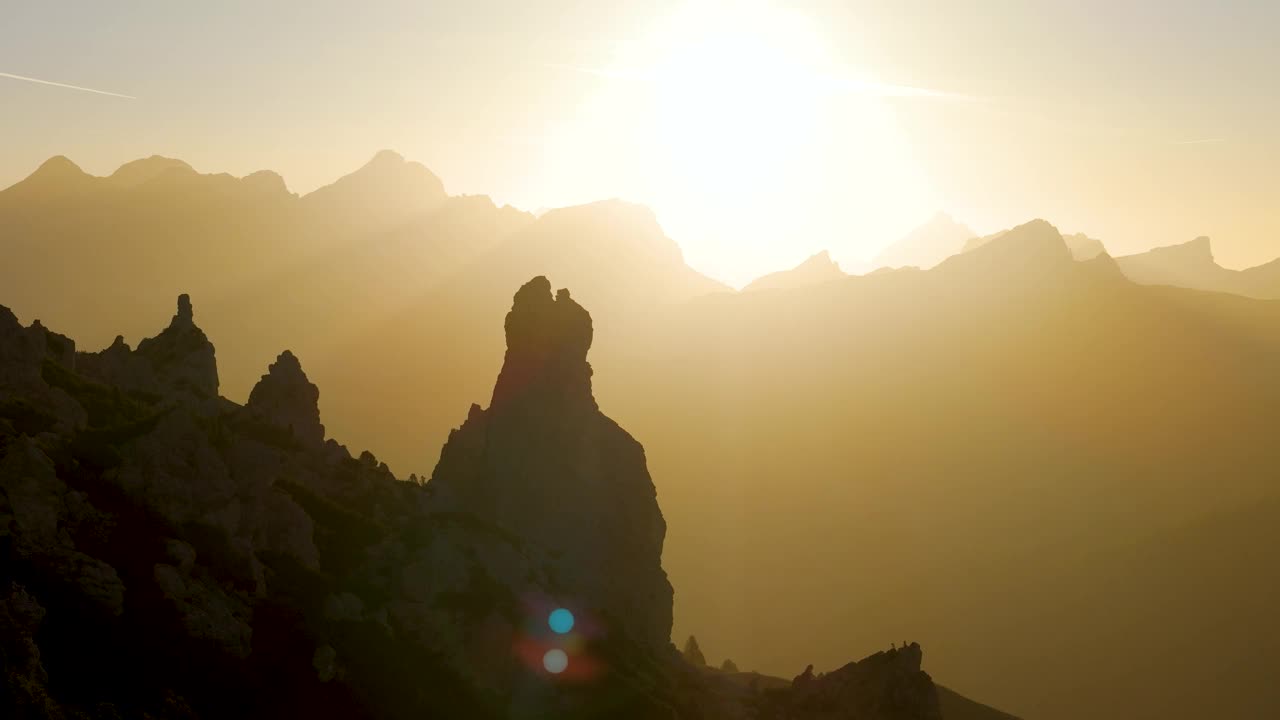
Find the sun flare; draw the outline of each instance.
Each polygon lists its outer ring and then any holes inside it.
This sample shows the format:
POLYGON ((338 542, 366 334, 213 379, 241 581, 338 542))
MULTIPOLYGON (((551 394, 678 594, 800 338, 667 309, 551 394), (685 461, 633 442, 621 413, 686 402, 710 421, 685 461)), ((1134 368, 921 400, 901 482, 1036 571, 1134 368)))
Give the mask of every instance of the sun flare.
POLYGON ((848 71, 820 28, 802 13, 766 3, 735 4, 697 2, 683 7, 618 49, 613 64, 590 73, 601 77, 599 92, 580 108, 577 120, 554 147, 555 157, 578 157, 577 171, 600 180, 630 168, 616 193, 654 207, 666 231, 681 244, 691 265, 730 283, 741 284, 769 269, 792 264, 823 248, 856 265, 867 248, 904 231, 932 211, 927 182, 913 160, 912 153, 876 80, 848 71))
POLYGON ((703 193, 740 197, 764 179, 786 171, 788 162, 800 159, 814 143, 824 92, 818 80, 827 61, 821 37, 803 18, 791 12, 761 6, 756 12, 743 12, 727 18, 692 9, 674 16, 657 43, 658 59, 652 72, 656 144, 673 173, 703 193))

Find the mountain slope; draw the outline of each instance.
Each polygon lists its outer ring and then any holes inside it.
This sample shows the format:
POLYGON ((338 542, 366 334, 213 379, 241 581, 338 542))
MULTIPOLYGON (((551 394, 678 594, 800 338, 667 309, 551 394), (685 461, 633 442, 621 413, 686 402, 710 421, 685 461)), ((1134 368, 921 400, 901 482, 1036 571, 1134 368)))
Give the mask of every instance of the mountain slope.
MULTIPOLYGON (((1106 252, 1104 245, 1098 240, 1081 233, 1062 236, 1064 242, 1069 250, 1072 257, 1078 261, 1085 261, 1093 259, 1106 252)), ((991 242, 1002 237, 1011 230, 1006 230, 986 236, 968 238, 959 252, 970 252, 991 242)))
POLYGON ((792 269, 768 274, 753 281, 743 288, 742 292, 747 292, 770 289, 787 289, 819 284, 848 277, 831 258, 826 250, 812 256, 792 269))
MULTIPOLYGON (((1184 620, 1161 625, 1167 642, 1212 655, 1199 634, 1221 606, 1205 596, 1165 595, 1155 585, 1104 570, 1103 559, 1136 541, 1211 513, 1273 496, 1280 450, 1267 438, 1280 419, 1280 384, 1272 369, 1280 357, 1280 306, 1231 296, 1134 285, 1106 255, 1074 262, 1064 240, 1049 224, 1037 221, 925 272, 870 275, 787 293, 704 298, 644 325, 618 355, 597 355, 597 366, 613 368, 596 388, 628 426, 643 434, 654 474, 686 481, 660 485, 669 526, 667 569, 680 594, 676 626, 746 666, 777 674, 808 660, 828 667, 849 645, 873 649, 886 637, 914 636, 931 646, 931 667, 943 677, 1024 717, 1198 717, 1205 670, 1184 666, 1134 693, 1116 669, 1123 661, 1096 627, 1145 627, 1143 603, 1165 602, 1184 620), (681 398, 681 419, 655 411, 657 397, 681 398), (846 618, 845 632, 833 635, 817 618, 846 618), (760 625, 759 617, 788 617, 786 631, 760 625), (1063 582, 1060 569, 1067 563, 1082 570, 1063 582), (799 654, 800 645, 825 648, 825 655, 799 654)), ((1243 596, 1266 595, 1267 578, 1236 562, 1223 571, 1243 596)), ((1226 682, 1239 708, 1267 706, 1266 691, 1226 682)), ((1258 634, 1270 621, 1256 607, 1238 613, 1238 624, 1258 634)), ((1224 586, 1203 568, 1187 567, 1188 582, 1224 586)))
POLYGON ((87 176, 66 159, 53 159, 28 180, 0 193, 0 247, 11 261, 0 266, 0 282, 17 312, 66 328, 89 347, 108 347, 118 333, 134 343, 170 311, 154 299, 186 291, 202 297, 203 326, 238 349, 219 363, 224 393, 242 401, 283 343, 309 359, 309 370, 326 389, 325 405, 333 431, 377 450, 405 471, 426 472, 454 420, 443 408, 470 402, 485 387, 501 353, 501 336, 482 330, 503 314, 502 297, 529 277, 548 273, 565 278, 604 319, 647 302, 668 303, 727 288, 693 271, 647 209, 615 201, 551 211, 538 218, 479 196, 446 196, 439 179, 419 164, 384 151, 357 171, 301 199, 289 193, 277 176, 256 174, 243 179, 197 174, 181 161, 153 157, 125 165, 112 179, 87 176), (390 335, 404 340, 404 352, 384 356, 369 352, 390 335), (408 388, 440 402, 418 403, 408 388), (449 341, 457 353, 440 353, 441 341, 449 341))
POLYGON ((711 720, 750 716, 811 720, 939 720, 937 689, 922 668, 920 646, 874 655, 816 679, 809 671, 790 686, 765 692, 734 686, 685 663, 670 642, 671 588, 660 565, 664 526, 640 444, 598 410, 590 387, 591 316, 561 289, 553 299, 547 279, 538 276, 517 291, 506 324, 508 350, 487 410, 474 405, 427 483, 400 482, 367 451, 357 459, 325 434, 316 405, 319 393, 292 352, 281 353, 243 406, 207 392, 218 384, 213 347, 197 324, 189 296, 182 295, 170 326, 132 351, 121 342, 101 353, 76 353, 74 342, 37 324, 25 327, 0 306, 0 624, 0 711, 7 717, 271 718, 294 713, 337 718, 609 718, 711 720), (567 627, 553 619, 570 611, 567 627))
MULTIPOLYGON (((145 300, 136 315, 120 317, 142 288, 199 277, 210 286, 200 321, 211 337, 228 337, 217 356, 221 392, 242 399, 285 345, 307 360, 307 375, 325 389, 321 402, 327 432, 373 447, 401 472, 428 470, 464 407, 491 392, 505 346, 501 327, 511 289, 552 266, 594 318, 592 392, 619 423, 642 438, 667 525, 663 566, 677 588, 673 626, 749 667, 788 677, 809 662, 826 669, 883 647, 887 639, 916 636, 930 648, 930 670, 1018 715, 1041 718, 1202 718, 1216 688, 1226 688, 1237 718, 1273 702, 1258 674, 1273 662, 1232 656, 1229 670, 1213 629, 1266 640, 1270 616, 1249 599, 1270 598, 1270 563, 1206 563, 1178 545, 1149 574, 1134 545, 1275 496, 1275 427, 1280 426, 1280 305, 1223 293, 1134 284, 1105 253, 1082 263, 1049 223, 1031 223, 927 271, 879 273, 774 293, 721 293, 676 260, 663 233, 644 213, 616 202, 571 209, 546 224, 478 202, 448 221, 431 221, 453 203, 384 233, 322 237, 323 253, 287 233, 268 234, 250 212, 206 216, 190 197, 174 207, 171 231, 148 256, 123 242, 118 228, 142 228, 158 197, 112 189, 65 163, 54 163, 39 182, 0 194, 2 241, 16 261, 1 268, 5 290, 21 296, 24 317, 80 327, 102 348, 132 323, 131 342, 173 313, 168 304, 145 300), (202 238, 212 247, 232 247, 250 237, 260 244, 253 267, 211 255, 207 269, 164 248, 202 238), (1159 672, 1135 677, 1125 666, 1149 644, 1160 649, 1159 672), (1187 589, 1232 587, 1209 595, 1187 589)), ((246 188, 242 197, 297 212, 298 199, 246 188)), ((1229 544, 1223 557, 1254 557, 1247 543, 1229 544)), ((41 402, 57 408, 63 396, 44 386, 41 402)), ((17 413, 15 423, 39 425, 39 415, 17 413)), ((208 182, 231 190, 244 180, 208 182)))
POLYGON ((1148 252, 1116 258, 1122 270, 1134 282, 1151 285, 1164 285, 1222 292, 1264 299, 1280 299, 1280 260, 1242 270, 1232 270, 1219 266, 1213 258, 1210 239, 1202 236, 1183 244, 1154 248, 1148 252))

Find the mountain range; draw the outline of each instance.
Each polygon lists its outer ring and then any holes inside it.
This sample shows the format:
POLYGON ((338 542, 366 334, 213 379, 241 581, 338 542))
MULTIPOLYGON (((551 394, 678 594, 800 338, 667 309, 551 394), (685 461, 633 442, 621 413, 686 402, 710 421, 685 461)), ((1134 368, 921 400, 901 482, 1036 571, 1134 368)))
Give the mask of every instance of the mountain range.
POLYGON ((188 291, 201 300, 201 328, 220 341, 217 393, 247 403, 265 368, 288 346, 320 388, 326 435, 373 450, 399 473, 428 475, 464 408, 490 392, 506 346, 500 329, 512 288, 539 274, 556 277, 593 316, 592 393, 640 440, 666 522, 662 566, 676 589, 672 625, 769 677, 791 677, 808 663, 828 670, 908 636, 929 649, 930 671, 964 693, 1031 718, 1250 718, 1280 704, 1264 670, 1280 665, 1280 634, 1269 620, 1278 572, 1257 551, 1275 544, 1278 452, 1270 438, 1280 421, 1280 310, 1273 303, 1167 275, 1142 275, 1152 253, 1115 260, 1083 236, 1063 236, 1050 222, 1034 221, 965 247, 972 234, 940 220, 939 244, 907 269, 848 276, 823 255, 738 294, 693 271, 647 209, 614 200, 534 216, 480 198, 442 195, 426 168, 383 153, 361 171, 366 180, 334 183, 323 202, 293 195, 269 173, 240 179, 195 174, 174 161, 148 160, 119 179, 90 177, 57 158, 0 196, 0 242, 11 261, 0 268, 0 288, 17 315, 58 328, 91 349, 138 341, 173 311, 161 299, 188 291), (1247 648, 1225 661, 1220 641, 1247 648), (366 212, 368 193, 387 195, 366 212))
POLYGON ((1182 244, 1155 248, 1144 253, 1121 257, 1116 260, 1125 274, 1136 282, 1151 285, 1167 285, 1226 293, 1262 299, 1280 299, 1280 259, 1242 270, 1227 269, 1218 265, 1214 259, 1209 238, 1202 236, 1182 244))
POLYGON ((505 322, 506 353, 487 409, 473 403, 428 481, 401 482, 367 450, 357 458, 326 435, 317 404, 320 393, 291 351, 282 351, 242 405, 218 396, 217 356, 184 293, 167 328, 131 349, 123 340, 98 353, 77 352, 74 341, 35 322, 25 327, 0 306, 0 666, 0 707, 7 717, 265 718, 300 715, 327 718, 723 718, 869 720, 941 720, 943 706, 986 720, 1007 717, 934 685, 913 642, 827 672, 753 681, 684 661, 671 643, 672 588, 660 564, 665 528, 641 445, 600 410, 591 392, 592 317, 568 293, 538 276, 517 290, 505 322))

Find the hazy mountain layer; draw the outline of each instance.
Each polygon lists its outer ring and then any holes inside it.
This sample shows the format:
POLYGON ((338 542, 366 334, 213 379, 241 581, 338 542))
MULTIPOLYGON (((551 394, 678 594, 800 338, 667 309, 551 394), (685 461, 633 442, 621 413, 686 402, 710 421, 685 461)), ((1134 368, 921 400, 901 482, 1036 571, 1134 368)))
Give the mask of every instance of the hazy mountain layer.
POLYGON ((0 270, 27 316, 109 343, 119 327, 151 327, 172 311, 134 298, 178 293, 177 277, 217 286, 201 305, 209 335, 228 339, 217 359, 222 392, 242 399, 283 345, 306 357, 330 433, 373 448, 403 474, 431 468, 459 409, 488 394, 504 348, 500 325, 509 291, 533 275, 554 272, 595 315, 593 392, 620 423, 642 438, 668 526, 663 565, 677 589, 673 624, 678 637, 693 633, 749 670, 788 676, 809 662, 825 670, 909 636, 930 647, 930 666, 955 686, 1029 718, 1255 717, 1275 703, 1256 673, 1280 663, 1276 626, 1252 599, 1272 597, 1276 570, 1213 518, 1271 508, 1280 451, 1271 438, 1280 423, 1280 306, 1244 297, 1134 284, 1105 253, 1085 261, 1048 222, 1029 223, 927 270, 882 273, 763 293, 729 294, 687 268, 646 210, 614 201, 551 212, 539 220, 471 198, 451 198, 393 231, 308 236, 252 254, 236 244, 266 225, 299 227, 300 203, 281 188, 254 190, 281 202, 256 216, 248 199, 202 214, 224 192, 247 192, 247 180, 206 178, 165 227, 157 204, 52 160, 37 183, 0 192, 3 241, 19 261, 0 270), (1188 562, 1187 547, 1162 540, 1209 522, 1204 546, 1223 548, 1220 563, 1188 562), (1216 629, 1247 639, 1249 660, 1223 670, 1216 629), (126 240, 169 226, 153 257, 126 240), (220 266, 210 248, 228 249, 220 266))
POLYGON ((299 715, 323 718, 535 718, 940 720, 939 698, 916 643, 815 676, 811 667, 789 684, 749 685, 686 663, 670 643, 671 590, 660 564, 664 526, 640 444, 598 410, 590 387, 591 316, 540 276, 517 291, 506 325, 508 350, 488 409, 473 406, 427 484, 399 481, 368 452, 355 459, 323 432, 316 404, 319 393, 290 351, 282 353, 242 406, 217 396, 213 346, 197 325, 186 294, 168 328, 133 351, 121 342, 100 353, 76 353, 73 341, 34 323, 26 328, 0 306, 0 690, 4 717, 264 718, 299 715))
POLYGON ((1276 495, 1280 448, 1268 438, 1280 423, 1280 306, 1243 298, 1133 285, 1107 256, 1078 263, 1052 225, 1037 221, 925 272, 872 275, 795 291, 707 298, 654 321, 616 356, 597 355, 597 367, 613 367, 596 390, 645 439, 656 477, 670 527, 666 568, 679 588, 676 632, 692 631, 742 664, 769 672, 799 663, 801 648, 828 648, 817 664, 830 667, 844 646, 867 646, 909 633, 942 655, 950 682, 1026 717, 1257 717, 1276 700, 1251 672, 1219 673, 1206 633, 1222 619, 1249 644, 1251 669, 1280 664, 1280 632, 1248 598, 1270 597, 1280 571, 1255 560, 1233 540, 1216 567, 1185 563, 1184 550, 1159 541, 1215 512, 1234 513, 1276 495), (1145 561, 1183 573, 1162 578, 1115 560, 1142 543, 1157 553, 1145 561), (1115 648, 1163 648, 1137 665, 1166 669, 1135 685, 1133 657, 1115 648), (680 398, 680 421, 660 411, 662 396, 680 398), (833 635, 818 619, 842 618, 847 631, 833 635))
MULTIPOLYGON (((1093 259, 1106 252, 1102 242, 1081 233, 1070 235, 1064 235, 1062 238, 1074 259, 1081 261, 1093 259)), ((985 245, 1007 234, 1012 230, 1006 230, 985 236, 967 238, 959 252, 969 252, 985 245)))
POLYGON ((1118 258, 1117 262, 1128 277, 1136 282, 1149 285, 1166 285, 1222 292, 1263 299, 1280 299, 1280 260, 1242 270, 1234 270, 1220 267, 1213 258, 1209 237, 1200 237, 1183 244, 1156 248, 1147 252, 1118 258))
POLYGON ((803 287, 840 279, 848 276, 831 258, 827 250, 814 255, 792 269, 773 273, 760 277, 743 288, 743 292, 772 289, 781 289, 803 287))
POLYGON ((917 267, 923 269, 932 268, 947 258, 962 251, 966 241, 975 237, 975 233, 967 227, 958 223, 945 213, 939 213, 928 222, 899 239, 879 253, 871 263, 871 269, 886 267, 917 267))

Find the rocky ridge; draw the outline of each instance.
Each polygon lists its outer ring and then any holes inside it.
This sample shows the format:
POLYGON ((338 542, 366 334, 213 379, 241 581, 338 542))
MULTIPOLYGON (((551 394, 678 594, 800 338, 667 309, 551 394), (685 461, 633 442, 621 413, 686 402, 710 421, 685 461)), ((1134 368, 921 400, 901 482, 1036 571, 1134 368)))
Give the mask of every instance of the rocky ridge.
POLYGON ((399 481, 371 453, 354 457, 323 433, 316 389, 292 352, 282 352, 242 406, 219 397, 215 354, 185 294, 169 327, 132 350, 120 339, 100 353, 76 352, 74 343, 35 322, 24 328, 7 309, 0 309, 0 615, 0 709, 16 717, 264 718, 298 714, 320 717, 583 717, 684 718, 785 717, 930 718, 932 684, 922 672, 888 671, 876 660, 774 694, 743 687, 685 663, 670 642, 672 592, 660 562, 665 527, 640 444, 600 412, 590 390, 591 315, 541 276, 518 290, 506 322, 507 354, 488 409, 474 407, 442 451, 440 463, 426 485, 399 481), (547 628, 548 611, 571 610, 578 622, 563 638, 547 628), (559 671, 544 659, 557 648, 568 656, 559 671), (848 710, 826 710, 832 698, 848 710))

